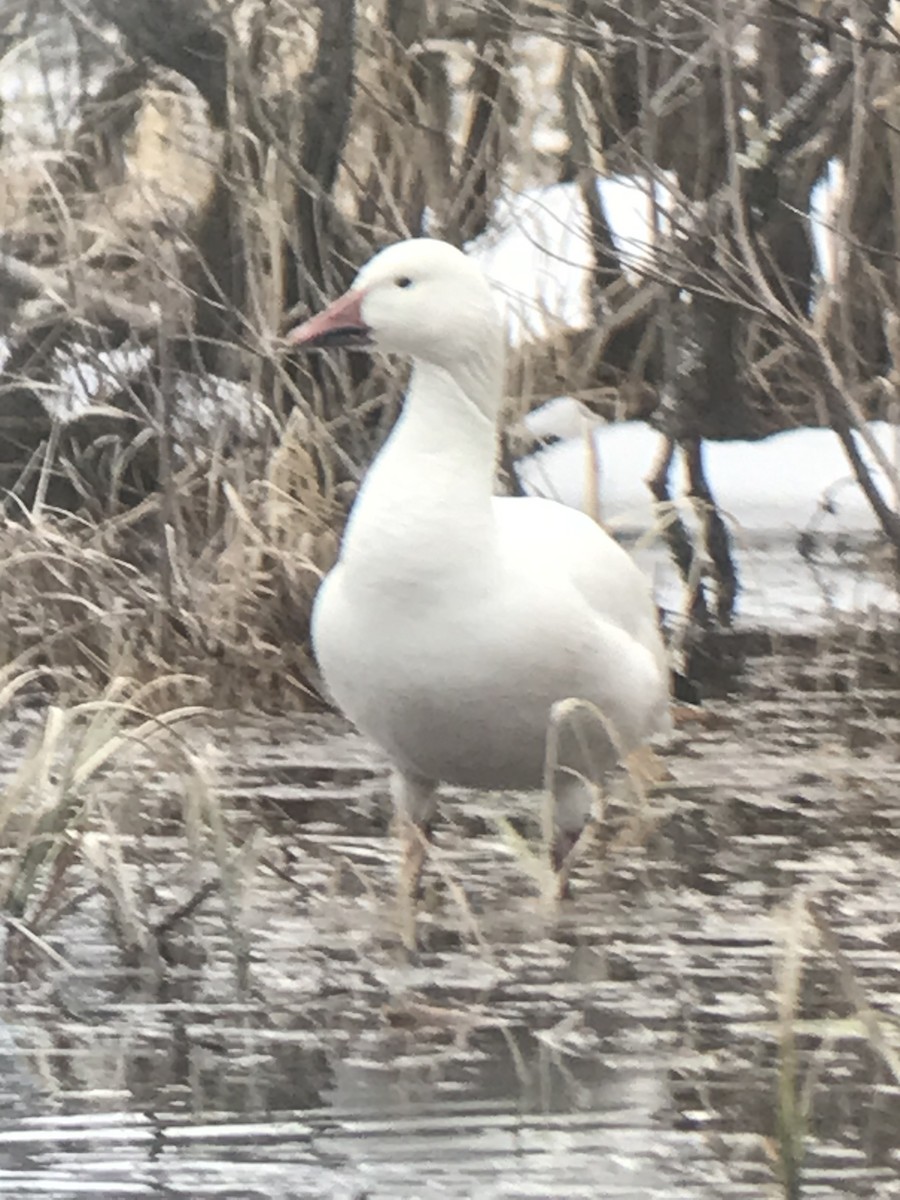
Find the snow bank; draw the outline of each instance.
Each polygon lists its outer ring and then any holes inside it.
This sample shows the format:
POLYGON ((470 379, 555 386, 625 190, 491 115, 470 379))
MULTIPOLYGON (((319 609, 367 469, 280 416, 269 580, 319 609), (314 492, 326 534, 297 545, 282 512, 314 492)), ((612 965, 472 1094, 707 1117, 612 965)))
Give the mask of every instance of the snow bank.
MULTIPOLYGON (((489 231, 467 248, 470 255, 483 267, 506 307, 510 339, 515 344, 545 336, 562 327, 583 328, 590 322, 586 287, 592 265, 590 226, 578 187, 574 184, 558 184, 527 189, 502 198, 489 231)), ((598 179, 597 184, 614 241, 626 270, 652 258, 651 204, 646 187, 629 178, 598 179)), ((825 278, 830 278, 833 254, 832 220, 834 203, 842 185, 841 172, 832 164, 811 195, 810 225, 818 266, 825 278)), ((663 220, 671 199, 669 192, 659 184, 655 197, 663 220)))
MULTIPOLYGON (((840 614, 897 613, 900 608, 888 571, 877 566, 881 539, 876 518, 854 478, 836 435, 830 430, 798 428, 760 440, 706 443, 704 450, 707 480, 731 531, 742 587, 737 616, 746 622, 776 627, 817 626, 840 614)), ((519 463, 519 474, 528 491, 584 508, 591 494, 599 495, 600 517, 611 531, 631 543, 640 562, 654 579, 661 604, 678 612, 684 604, 683 588, 661 541, 659 520, 645 480, 653 471, 662 446, 662 436, 642 422, 625 422, 597 427, 578 438, 569 438, 519 463), (596 493, 589 485, 593 462, 598 470, 596 493), (593 440, 593 453, 589 453, 586 437, 593 440)), ((670 474, 671 495, 689 526, 696 528, 695 512, 688 498, 684 456, 677 450, 670 474)), ((900 464, 900 429, 877 421, 868 427, 889 458, 900 464)), ((543 436, 554 433, 553 412, 538 410, 533 423, 543 436)), ((572 410, 556 401, 565 429, 572 410)), ((890 484, 875 473, 886 496, 890 496, 890 484)))
MULTIPOLYGON (((703 449, 707 480, 721 510, 739 539, 769 541, 774 537, 796 540, 797 534, 821 531, 868 534, 877 531, 877 520, 856 481, 837 436, 830 429, 799 429, 779 433, 757 441, 706 442, 703 449)), ((653 472, 663 445, 663 436, 641 421, 595 426, 592 436, 598 469, 601 516, 607 526, 633 536, 649 531, 656 521, 652 498, 644 480, 653 472)), ((521 478, 531 489, 577 507, 582 505, 589 490, 590 457, 583 439, 569 438, 530 458, 521 466, 521 478)), ((888 457, 900 464, 900 429, 875 421, 867 427, 888 457)), ((682 499, 688 518, 686 469, 681 451, 675 453, 669 481, 673 499, 682 499)), ((541 408, 527 425, 545 436, 556 428, 541 408)), ((890 495, 887 482, 876 472, 885 496, 890 495)), ((861 446, 865 460, 870 461, 870 453, 861 446)))

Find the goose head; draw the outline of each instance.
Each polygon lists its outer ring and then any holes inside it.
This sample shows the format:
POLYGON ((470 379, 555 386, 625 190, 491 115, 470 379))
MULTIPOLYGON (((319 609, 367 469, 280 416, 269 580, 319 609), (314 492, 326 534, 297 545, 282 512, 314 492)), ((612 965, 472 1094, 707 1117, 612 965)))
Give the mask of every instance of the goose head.
POLYGON ((380 252, 363 267, 348 292, 312 318, 290 331, 286 337, 291 346, 308 349, 332 346, 367 347, 411 357, 452 371, 462 358, 503 357, 503 328, 489 285, 480 268, 455 247, 436 239, 420 238, 397 243, 380 252))

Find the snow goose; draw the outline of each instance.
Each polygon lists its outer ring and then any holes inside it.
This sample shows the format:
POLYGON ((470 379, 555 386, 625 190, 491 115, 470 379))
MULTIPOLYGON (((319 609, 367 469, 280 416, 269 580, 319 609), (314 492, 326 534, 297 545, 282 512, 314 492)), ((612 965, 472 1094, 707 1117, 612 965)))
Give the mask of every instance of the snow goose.
POLYGON ((407 833, 406 884, 417 886, 439 782, 483 789, 538 789, 544 784, 547 722, 556 703, 571 696, 592 702, 615 732, 613 739, 596 718, 566 721, 560 727, 555 778, 555 865, 560 868, 589 817, 591 792, 579 776, 607 772, 620 757, 668 727, 669 671, 648 582, 625 551, 585 514, 550 500, 493 496, 498 418, 503 397, 505 342, 504 326, 483 272, 462 253, 441 240, 413 239, 386 248, 365 265, 347 294, 287 334, 293 347, 363 346, 410 357, 414 364, 402 414, 361 485, 346 527, 337 563, 324 579, 314 604, 312 642, 325 683, 339 707, 359 729, 382 747, 393 765, 392 794, 407 833))

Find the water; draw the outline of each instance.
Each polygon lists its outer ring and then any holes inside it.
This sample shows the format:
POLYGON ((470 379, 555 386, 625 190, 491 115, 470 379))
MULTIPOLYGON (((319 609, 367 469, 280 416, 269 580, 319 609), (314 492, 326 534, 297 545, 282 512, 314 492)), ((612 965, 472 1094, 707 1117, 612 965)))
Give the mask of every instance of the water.
MULTIPOLYGON (((389 833, 382 766, 367 745, 336 719, 228 721, 186 733, 228 833, 224 842, 201 832, 204 801, 173 742, 111 765, 89 785, 121 839, 96 830, 84 854, 65 866, 47 902, 38 945, 7 929, 0 1030, 0 1194, 13 1197, 324 1198, 336 1200, 577 1197, 714 1200, 781 1196, 774 1136, 779 1064, 783 1062, 785 964, 802 958, 793 1008, 798 1084, 811 1098, 803 1197, 900 1197, 900 1086, 890 1067, 900 1056, 896 1015, 900 1008, 900 641, 847 631, 818 638, 734 638, 718 646, 704 724, 682 727, 665 757, 671 776, 643 805, 625 797, 610 806, 601 842, 574 874, 573 900, 550 912, 497 819, 505 815, 531 839, 539 837, 535 798, 446 793, 421 924, 423 950, 411 962, 399 947, 392 901, 396 851, 389 833), (138 900, 131 917, 115 902, 115 846, 123 863, 120 893, 138 900), (228 887, 218 888, 225 842, 239 848, 228 887)), ((7 769, 22 754, 24 714, 7 724, 7 769)))

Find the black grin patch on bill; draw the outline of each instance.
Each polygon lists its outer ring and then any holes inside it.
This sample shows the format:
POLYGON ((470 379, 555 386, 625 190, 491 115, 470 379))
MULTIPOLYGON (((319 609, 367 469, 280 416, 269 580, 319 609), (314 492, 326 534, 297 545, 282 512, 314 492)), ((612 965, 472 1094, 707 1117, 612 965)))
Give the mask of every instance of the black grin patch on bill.
POLYGON ((330 329, 318 335, 306 345, 311 348, 329 348, 334 347, 357 348, 363 348, 371 345, 371 331, 367 328, 361 328, 357 326, 347 326, 330 329))

